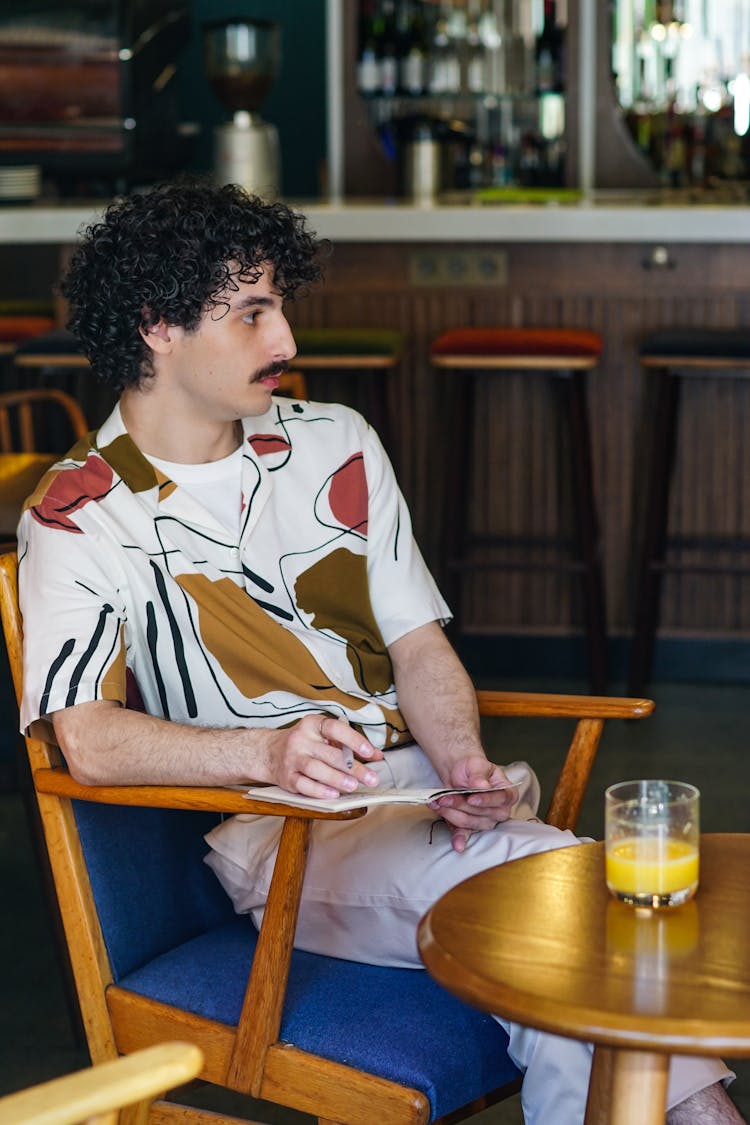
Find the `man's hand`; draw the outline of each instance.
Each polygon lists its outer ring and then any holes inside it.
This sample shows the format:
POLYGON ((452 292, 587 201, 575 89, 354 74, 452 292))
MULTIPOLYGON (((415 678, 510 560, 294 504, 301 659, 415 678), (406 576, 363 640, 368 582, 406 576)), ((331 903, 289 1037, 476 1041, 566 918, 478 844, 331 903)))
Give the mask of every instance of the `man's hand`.
MULTIPOLYGON (((452 846, 458 852, 462 852, 465 848, 471 833, 495 828, 497 824, 508 819, 519 792, 514 787, 484 794, 480 793, 464 796, 454 795, 441 798, 430 806, 441 814, 452 830, 452 846)), ((508 779, 501 767, 493 764, 482 754, 474 754, 459 760, 451 767, 446 786, 461 788, 487 788, 507 783, 508 779)))
POLYGON ((379 777, 357 758, 367 761, 383 760, 383 753, 345 722, 323 714, 307 716, 290 728, 277 731, 268 749, 263 780, 270 781, 288 791, 315 798, 328 799, 356 790, 360 783, 373 788, 379 783, 379 777))

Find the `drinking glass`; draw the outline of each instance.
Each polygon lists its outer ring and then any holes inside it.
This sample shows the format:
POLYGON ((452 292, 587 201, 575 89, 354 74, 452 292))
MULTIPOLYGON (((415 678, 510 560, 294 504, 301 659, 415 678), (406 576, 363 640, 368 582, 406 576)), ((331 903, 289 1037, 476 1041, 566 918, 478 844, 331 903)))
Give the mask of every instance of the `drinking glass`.
POLYGON ((682 782, 659 780, 638 780, 619 783, 608 788, 605 794, 605 833, 606 877, 608 889, 619 900, 635 906, 660 907, 678 906, 692 898, 698 886, 699 860, 699 791, 695 786, 682 782))

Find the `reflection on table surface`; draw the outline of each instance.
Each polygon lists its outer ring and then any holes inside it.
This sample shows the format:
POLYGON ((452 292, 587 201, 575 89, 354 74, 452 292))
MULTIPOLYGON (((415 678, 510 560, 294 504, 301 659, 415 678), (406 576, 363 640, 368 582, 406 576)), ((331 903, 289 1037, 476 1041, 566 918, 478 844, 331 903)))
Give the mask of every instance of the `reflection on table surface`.
POLYGON ((529 857, 477 875, 450 891, 428 913, 419 932, 425 964, 444 985, 472 1004, 559 1034, 584 1037, 595 1023, 605 1042, 659 1049, 695 1050, 681 1040, 687 1023, 696 1043, 709 1036, 722 1042, 721 1052, 742 1056, 750 1051, 750 944, 746 938, 750 912, 750 834, 711 834, 701 837, 700 885, 693 903, 657 914, 616 903, 606 890, 603 843, 589 844, 529 857))
POLYGON ((750 1058, 750 944, 746 938, 750 911, 750 834, 702 835, 699 886, 695 898, 683 906, 653 910, 628 906, 613 899, 606 889, 604 843, 585 844, 523 858, 472 877, 443 896, 424 917, 419 928, 419 947, 428 970, 445 988, 477 1007, 538 1029, 596 1044, 585 1125, 663 1125, 670 1053, 750 1058))

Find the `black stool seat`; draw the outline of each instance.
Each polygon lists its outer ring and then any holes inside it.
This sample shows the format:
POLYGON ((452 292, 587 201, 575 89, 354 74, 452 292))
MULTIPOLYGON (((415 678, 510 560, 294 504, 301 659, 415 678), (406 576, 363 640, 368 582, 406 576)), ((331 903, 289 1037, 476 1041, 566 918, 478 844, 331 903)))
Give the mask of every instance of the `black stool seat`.
POLYGON ((93 427, 97 427, 108 416, 118 398, 112 388, 93 377, 88 360, 77 337, 65 328, 57 328, 26 340, 17 347, 13 356, 13 361, 16 386, 26 389, 58 389, 73 397, 80 404, 93 427))
POLYGON ((32 337, 19 344, 15 351, 14 362, 17 367, 30 368, 84 368, 88 366, 88 360, 84 354, 81 343, 75 335, 66 329, 55 329, 32 337))
POLYGON ((567 570, 581 583, 591 691, 604 693, 607 680, 607 645, 605 605, 597 513, 594 498, 589 417, 586 396, 586 375, 597 366, 602 347, 601 336, 588 330, 545 328, 461 328, 445 331, 432 343, 431 358, 435 367, 452 371, 451 401, 445 412, 451 419, 452 449, 444 549, 446 594, 454 614, 453 631, 461 631, 462 578, 469 571, 491 567, 508 571, 567 570), (479 535, 469 532, 467 504, 474 440, 474 385, 477 378, 512 374, 547 377, 558 392, 567 439, 573 513, 573 545, 562 539, 517 535, 479 535), (478 561, 475 549, 484 546, 512 548, 513 557, 501 562, 478 561), (555 560, 539 559, 538 548, 555 547, 555 560))
POLYGON ((677 452, 681 383, 685 377, 729 378, 750 378, 750 329, 689 327, 658 331, 645 338, 640 345, 640 360, 653 384, 653 428, 645 482, 645 501, 637 565, 633 639, 631 647, 628 692, 642 694, 651 678, 656 635, 658 629, 663 576, 670 572, 713 574, 745 574, 745 568, 724 561, 693 563, 675 558, 672 552, 679 547, 706 552, 737 552, 750 549, 747 538, 706 534, 679 537, 670 534, 668 525, 670 492, 677 452))
POLYGON ((656 332, 643 341, 640 348, 641 359, 644 365, 659 366, 666 364, 690 366, 696 364, 712 367, 717 366, 724 360, 741 362, 750 360, 750 329, 725 329, 683 328, 656 332))

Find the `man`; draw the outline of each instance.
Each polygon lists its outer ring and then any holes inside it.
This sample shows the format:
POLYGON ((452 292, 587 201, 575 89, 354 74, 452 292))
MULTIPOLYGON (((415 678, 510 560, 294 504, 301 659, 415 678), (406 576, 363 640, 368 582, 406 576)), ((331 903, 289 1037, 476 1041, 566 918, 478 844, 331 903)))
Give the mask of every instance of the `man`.
MULTIPOLYGON (((332 797, 387 777, 394 784, 490 787, 506 780, 482 749, 474 690, 440 626, 450 616, 412 538, 408 513, 379 441, 360 416, 343 407, 273 398, 279 376, 296 352, 283 304, 318 276, 317 246, 301 218, 281 204, 267 205, 234 188, 178 183, 118 202, 87 233, 63 282, 71 320, 97 375, 121 392, 118 407, 97 433, 76 447, 31 496, 19 528, 20 585, 25 631, 25 689, 21 725, 43 736, 52 727, 74 776, 87 783, 241 784, 268 781, 310 797, 332 797)), ((415 933, 418 918, 438 895, 476 870, 523 854, 576 843, 576 838, 536 821, 537 786, 531 772, 522 788, 442 799, 439 809, 381 806, 356 822, 316 823, 296 939, 299 947, 369 962, 418 967, 415 933)), ((527 1123, 573 1125, 583 1120, 590 1056, 588 1047, 506 1023, 512 1056, 526 1072, 523 1100, 527 1123)), ((277 818, 240 816, 211 832, 209 861, 239 910, 261 917, 280 827, 277 818)), ((720 1083, 731 1076, 722 1063, 677 1059, 670 1089, 673 1122, 742 1122, 720 1083)))

